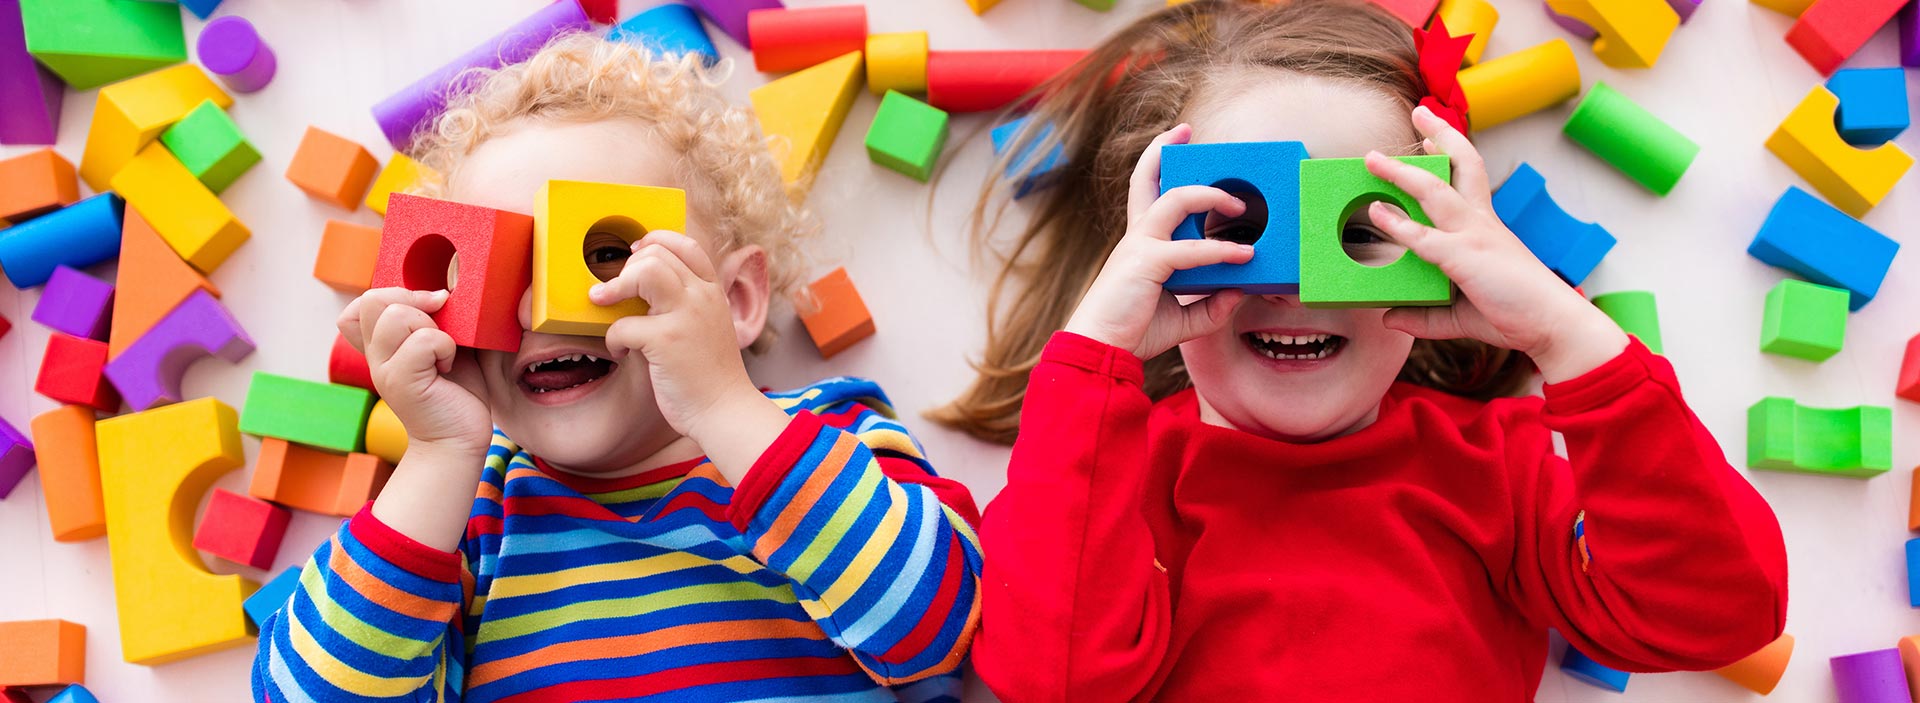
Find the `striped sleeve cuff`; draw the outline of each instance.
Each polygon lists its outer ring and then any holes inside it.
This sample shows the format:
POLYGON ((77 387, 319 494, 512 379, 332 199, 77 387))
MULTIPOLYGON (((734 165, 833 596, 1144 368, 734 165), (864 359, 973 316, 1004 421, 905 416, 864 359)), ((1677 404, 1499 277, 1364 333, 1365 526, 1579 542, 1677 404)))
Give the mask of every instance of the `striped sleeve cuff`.
POLYGON ((382 559, 419 577, 443 583, 461 583, 461 560, 459 554, 430 547, 402 534, 378 519, 372 512, 372 503, 370 502, 348 521, 347 527, 356 541, 382 559))
POLYGON ((793 416, 788 425, 749 470, 735 489, 728 511, 728 518, 737 530, 745 534, 752 519, 783 482, 791 470, 801 459, 814 440, 826 426, 823 420, 810 411, 802 410, 793 416))

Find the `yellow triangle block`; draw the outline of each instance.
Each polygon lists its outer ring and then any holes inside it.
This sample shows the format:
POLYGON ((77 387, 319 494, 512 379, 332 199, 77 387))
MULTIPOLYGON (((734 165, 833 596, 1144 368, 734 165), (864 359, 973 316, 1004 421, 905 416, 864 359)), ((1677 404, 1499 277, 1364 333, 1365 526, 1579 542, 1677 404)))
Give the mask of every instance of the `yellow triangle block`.
POLYGON ((751 91, 750 99, 764 134, 786 142, 785 147, 775 146, 775 153, 781 159, 783 182, 806 189, 831 147, 858 93, 862 76, 863 52, 854 51, 771 82, 751 91))
POLYGON ((1914 158, 1897 145, 1890 142, 1873 149, 1860 149, 1845 142, 1837 133, 1834 117, 1839 104, 1838 98, 1823 85, 1816 85, 1765 142, 1766 146, 1839 209, 1856 218, 1862 217, 1885 197, 1914 162, 1914 158))

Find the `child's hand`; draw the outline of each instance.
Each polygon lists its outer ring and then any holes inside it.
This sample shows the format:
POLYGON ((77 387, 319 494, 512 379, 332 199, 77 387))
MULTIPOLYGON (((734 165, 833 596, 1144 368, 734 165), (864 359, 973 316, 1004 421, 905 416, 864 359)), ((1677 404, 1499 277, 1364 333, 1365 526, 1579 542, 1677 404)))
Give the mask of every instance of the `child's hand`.
POLYGON ((1219 189, 1205 186, 1182 186, 1160 194, 1161 149, 1168 144, 1185 144, 1192 134, 1191 126, 1181 124, 1155 138, 1144 151, 1131 178, 1128 209, 1128 228, 1065 326, 1065 330, 1124 349, 1147 360, 1183 342, 1213 332, 1226 322, 1244 294, 1236 290, 1223 290, 1184 307, 1163 285, 1174 271, 1219 263, 1245 263, 1253 257, 1253 246, 1218 240, 1172 240, 1172 231, 1190 215, 1216 211, 1232 217, 1243 213, 1247 204, 1219 189))
POLYGON ((444 449, 457 456, 483 455, 491 442, 492 426, 490 410, 471 389, 481 387, 478 368, 470 352, 462 354, 451 337, 439 328, 428 315, 445 304, 449 294, 445 290, 430 292, 385 288, 368 291, 347 306, 336 323, 347 341, 365 354, 376 389, 408 431, 410 453, 417 448, 429 450, 444 449))
POLYGON ((1616 356, 1628 343, 1618 326, 1545 267, 1497 217, 1491 205, 1491 190, 1481 157, 1466 137, 1422 106, 1411 114, 1426 152, 1449 154, 1453 163, 1453 185, 1415 167, 1374 152, 1367 154, 1368 171, 1412 194, 1435 224, 1431 227, 1417 223, 1400 210, 1378 202, 1370 206, 1371 221, 1385 233, 1446 273, 1459 286, 1464 298, 1447 307, 1401 308, 1387 312, 1385 325, 1422 338, 1471 338, 1528 354, 1549 382, 1565 381, 1588 372, 1616 356))

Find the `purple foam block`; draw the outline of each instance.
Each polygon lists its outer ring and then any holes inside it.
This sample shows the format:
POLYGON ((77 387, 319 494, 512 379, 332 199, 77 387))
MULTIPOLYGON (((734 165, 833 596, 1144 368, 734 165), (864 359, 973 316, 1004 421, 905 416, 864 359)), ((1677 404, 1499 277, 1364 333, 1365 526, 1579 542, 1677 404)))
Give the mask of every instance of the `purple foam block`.
POLYGON ((36 464, 36 457, 33 445, 25 435, 0 418, 0 499, 6 498, 13 489, 36 464))
POLYGON ((1840 703, 1911 703, 1911 696, 1899 649, 1884 649, 1834 657, 1829 660, 1840 703))
POLYGON ((225 16, 209 22, 197 38, 197 52, 205 68, 222 79, 227 86, 236 92, 251 93, 262 89, 271 81, 278 67, 274 53, 262 40, 253 25, 246 19, 236 16, 225 16))
POLYGON ((1587 40, 1592 40, 1598 36, 1597 31, 1582 21, 1556 12, 1551 7, 1542 3, 1549 18, 1562 28, 1580 38, 1587 40))
POLYGON ((0 140, 0 144, 19 144, 50 145, 55 143, 65 87, 54 74, 37 64, 26 48, 19 0, 0 0, 0 107, 0 140))
POLYGON ((113 284, 93 277, 72 267, 61 265, 53 273, 43 288, 42 296, 31 314, 32 319, 51 329, 77 337, 102 341, 106 340, 115 288, 113 284))
POLYGON ((1920 67, 1920 5, 1909 1, 1898 14, 1897 33, 1899 40, 1899 52, 1903 66, 1912 67, 1920 67))
POLYGON ((214 356, 235 364, 255 350, 255 344, 226 309, 205 290, 197 290, 107 365, 104 372, 133 411, 142 411, 161 404, 181 401, 182 379, 188 367, 203 356, 214 356))
POLYGON ((784 9, 784 4, 779 0, 690 0, 690 4, 702 15, 741 45, 750 48, 747 17, 752 10, 769 8, 784 9))
POLYGON ((1687 22, 1695 11, 1699 7, 1701 0, 1667 0, 1668 4, 1676 11, 1682 23, 1687 22))
POLYGON ((400 152, 408 151, 415 131, 429 123, 443 111, 450 96, 465 91, 468 81, 461 75, 471 68, 496 68, 524 60, 535 53, 554 37, 569 31, 591 31, 593 26, 577 0, 561 0, 546 6, 458 58, 386 98, 372 108, 373 116, 394 149, 400 152))

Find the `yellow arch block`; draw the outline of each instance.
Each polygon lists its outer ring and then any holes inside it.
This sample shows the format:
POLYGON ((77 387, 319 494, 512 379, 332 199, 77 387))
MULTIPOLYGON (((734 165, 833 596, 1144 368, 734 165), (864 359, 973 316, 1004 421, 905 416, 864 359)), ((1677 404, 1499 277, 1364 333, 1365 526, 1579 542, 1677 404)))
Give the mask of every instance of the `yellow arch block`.
POLYGON ((1584 22, 1599 34, 1592 44, 1593 53, 1605 64, 1617 68, 1649 68, 1655 65, 1667 42, 1680 23, 1679 14, 1664 0, 1547 0, 1548 6, 1556 12, 1584 22))
POLYGON ((1479 131, 1565 102, 1579 93, 1581 81, 1578 65, 1569 44, 1563 39, 1554 39, 1526 49, 1483 62, 1458 73, 1458 79, 1467 100, 1471 127, 1479 131))
POLYGON ((874 34, 869 36, 866 42, 866 68, 868 88, 874 95, 884 95, 889 89, 907 93, 924 93, 927 87, 927 63, 929 51, 929 37, 926 31, 874 34))
POLYGON ((774 150, 781 158, 783 181, 803 194, 830 149, 855 99, 862 74, 862 51, 854 51, 763 85, 750 91, 750 99, 764 134, 785 143, 774 150))
POLYGON ((252 636, 242 603, 259 586, 237 575, 209 574, 192 546, 194 514, 200 500, 217 478, 245 463, 234 409, 213 398, 203 398, 100 421, 96 428, 123 656, 129 663, 156 665, 247 644, 252 636))
POLYGON ((162 132, 205 100, 212 100, 223 109, 231 107, 234 100, 195 64, 181 64, 100 88, 78 173, 95 192, 109 189, 111 178, 143 148, 157 140, 162 132))
POLYGON ((1499 11, 1487 0, 1442 0, 1437 10, 1437 15, 1444 22, 1451 36, 1472 35, 1464 59, 1466 66, 1479 63, 1499 17, 1499 11))
POLYGON ((155 142, 146 146, 111 179, 111 185, 185 261, 203 274, 210 274, 235 250, 250 237, 250 231, 222 201, 183 166, 162 143, 155 142))
POLYGON ((1914 162, 1914 158, 1892 142, 1870 150, 1863 150, 1846 143, 1837 133, 1833 118, 1839 105, 1839 99, 1822 85, 1816 85, 1765 142, 1767 147, 1838 208, 1857 218, 1862 217, 1883 199, 1914 162))
POLYGON ((588 289, 600 281, 587 266, 582 245, 591 232, 608 232, 632 244, 652 229, 685 232, 686 196, 681 189, 572 181, 548 181, 535 196, 531 313, 534 331, 551 334, 604 336, 610 324, 623 317, 647 314, 647 303, 636 298, 601 307, 588 300, 588 289))

